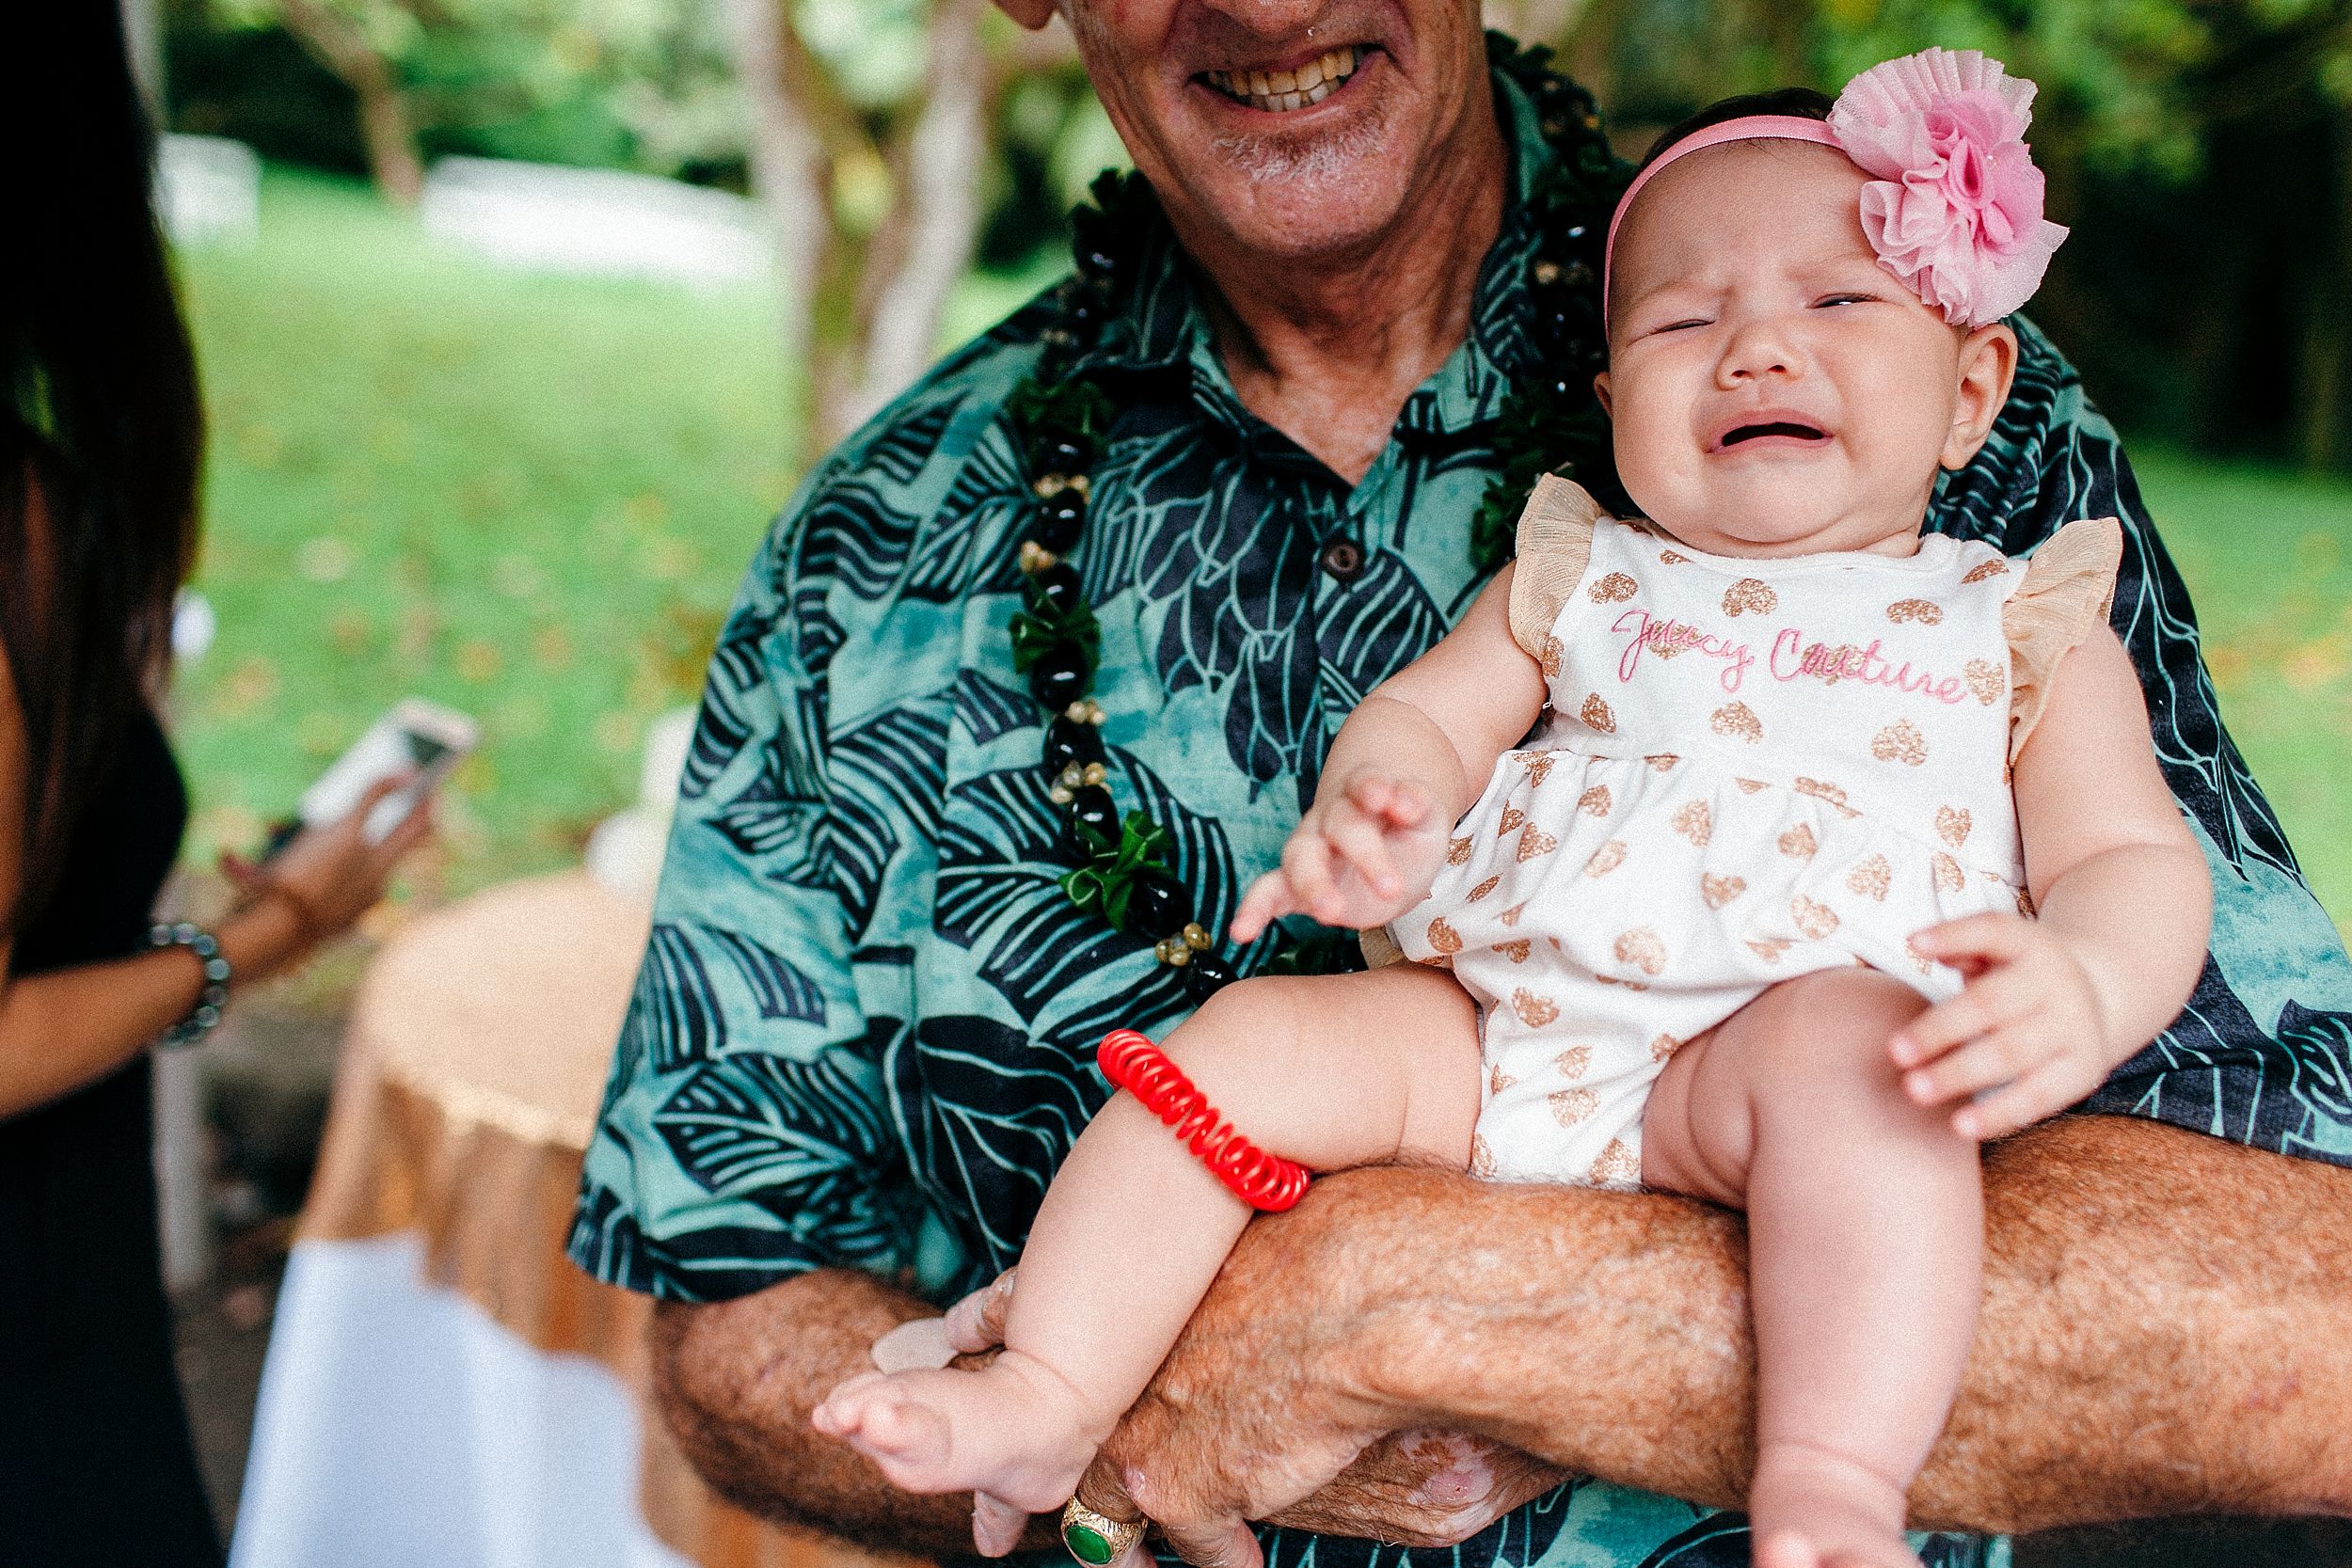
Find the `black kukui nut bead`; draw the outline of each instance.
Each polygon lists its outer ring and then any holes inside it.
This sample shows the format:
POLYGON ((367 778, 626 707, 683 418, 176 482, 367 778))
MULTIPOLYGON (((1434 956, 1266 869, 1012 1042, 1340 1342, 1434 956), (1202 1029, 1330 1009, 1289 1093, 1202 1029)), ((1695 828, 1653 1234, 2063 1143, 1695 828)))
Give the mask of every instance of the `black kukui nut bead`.
POLYGON ((1063 646, 1047 651, 1030 667, 1029 689, 1041 706, 1057 713, 1086 694, 1091 673, 1084 654, 1074 647, 1063 646))
POLYGON ((1027 581, 1037 607, 1053 611, 1066 613, 1082 602, 1083 594, 1081 581, 1074 568, 1063 562, 1031 572, 1027 581))
POLYGON ((1073 473, 1081 471, 1088 466, 1091 454, 1084 445, 1066 436, 1046 434, 1030 443, 1028 455, 1031 470, 1036 473, 1073 473))
POLYGON ((1038 502, 1028 535, 1046 549, 1057 554, 1066 553, 1076 544, 1082 531, 1086 514, 1085 499, 1073 489, 1065 489, 1038 502))
POLYGON ((1236 978, 1231 965, 1212 951, 1200 951, 1193 954, 1181 972, 1183 984, 1187 994, 1194 1002, 1200 1003, 1236 978))
POLYGON ((1073 763, 1079 766, 1105 761, 1106 753, 1100 731, 1096 726, 1075 721, 1063 714, 1053 719, 1047 728, 1043 749, 1043 765, 1049 776, 1058 776, 1063 769, 1073 763))
POLYGON ((1169 878, 1148 874, 1135 881, 1127 910, 1132 922, 1146 934, 1155 939, 1175 936, 1192 918, 1189 896, 1185 889, 1169 878))
POLYGON ((1069 809, 1069 846, 1077 851, 1072 858, 1076 859, 1093 853, 1098 847, 1118 845, 1120 826, 1115 802, 1107 788, 1100 785, 1089 785, 1077 789, 1069 809), (1089 843, 1088 834, 1093 835, 1094 843, 1089 843))

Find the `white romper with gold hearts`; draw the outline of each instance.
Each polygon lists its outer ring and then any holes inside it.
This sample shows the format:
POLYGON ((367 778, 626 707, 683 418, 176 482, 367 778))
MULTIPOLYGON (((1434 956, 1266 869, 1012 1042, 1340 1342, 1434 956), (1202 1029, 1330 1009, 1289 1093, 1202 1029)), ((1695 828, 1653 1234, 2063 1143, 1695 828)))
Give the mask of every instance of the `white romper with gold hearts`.
POLYGON ((1846 551, 1762 561, 1712 557, 1603 514, 1579 486, 1547 479, 1522 515, 1510 612, 1514 636, 1545 671, 1549 704, 1540 739, 1502 756, 1481 800, 1460 821, 1428 899, 1388 927, 1406 958, 1448 967, 1481 1006, 1486 1083, 1471 1166, 1480 1177, 1629 1185, 1639 1180, 1642 1116, 1650 1087, 1677 1045, 1721 1022, 1774 982, 1820 969, 1861 963, 1898 976, 1933 1000, 1959 990, 1960 975, 1910 947, 1916 930, 1985 910, 2028 911, 2009 766, 2038 716, 2056 662, 2105 618, 2122 546, 2114 520, 2070 522, 2026 562, 1986 545, 1930 534, 1911 558, 1846 551))

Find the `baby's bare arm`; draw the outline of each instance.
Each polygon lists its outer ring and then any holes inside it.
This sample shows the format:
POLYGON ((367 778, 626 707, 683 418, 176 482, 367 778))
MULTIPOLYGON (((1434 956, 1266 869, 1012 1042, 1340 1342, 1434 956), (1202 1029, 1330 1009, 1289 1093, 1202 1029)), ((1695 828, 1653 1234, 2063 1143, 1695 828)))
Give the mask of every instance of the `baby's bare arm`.
POLYGON ((2026 863, 2040 918, 1987 913, 1933 927, 1915 937, 1915 944, 1970 976, 1964 991, 1921 1016, 1888 1042, 1911 1097, 1923 1105, 1953 1103, 1953 1127, 1965 1137, 1996 1138, 2081 1101, 2177 1015, 2201 970, 2210 916, 2210 887, 2203 859, 2157 768, 2137 682, 2120 641, 2104 626, 2060 664, 2046 712, 2019 754, 2013 782, 2026 863))
POLYGON ((2073 945, 2090 974, 2119 1062, 2172 1021, 2195 986, 2207 946, 2212 895, 2204 859, 2156 763, 2145 705, 2129 656, 2112 631, 2103 626, 2059 663, 2044 714, 2017 758, 2013 784, 2027 870, 2042 924, 2073 945))
POLYGON ((1253 941, 1266 924, 1285 913, 1302 911, 1329 926, 1378 926, 1420 899, 1438 865, 1447 829, 1478 797, 1502 752, 1523 736, 1542 711, 1546 687, 1540 670, 1510 636, 1508 606, 1514 569, 1506 565, 1450 635, 1367 696, 1343 726, 1327 753, 1312 803, 1285 846, 1282 866, 1254 882, 1237 910, 1231 932, 1238 942, 1253 941))

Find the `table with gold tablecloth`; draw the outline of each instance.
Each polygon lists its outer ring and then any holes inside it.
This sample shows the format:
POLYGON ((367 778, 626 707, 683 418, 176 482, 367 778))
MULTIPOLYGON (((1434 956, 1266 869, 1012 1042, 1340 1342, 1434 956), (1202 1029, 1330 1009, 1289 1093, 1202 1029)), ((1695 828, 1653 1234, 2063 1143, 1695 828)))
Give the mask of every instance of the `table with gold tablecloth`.
POLYGON ((563 1256, 581 1160, 648 924, 644 911, 581 872, 504 885, 403 926, 373 959, 355 1004, 316 1176, 301 1220, 275 1323, 232 1554, 235 1568, 495 1565, 499 1568, 908 1568, 808 1533, 767 1526, 715 1497, 691 1472, 644 1402, 646 1299, 591 1280, 563 1256))

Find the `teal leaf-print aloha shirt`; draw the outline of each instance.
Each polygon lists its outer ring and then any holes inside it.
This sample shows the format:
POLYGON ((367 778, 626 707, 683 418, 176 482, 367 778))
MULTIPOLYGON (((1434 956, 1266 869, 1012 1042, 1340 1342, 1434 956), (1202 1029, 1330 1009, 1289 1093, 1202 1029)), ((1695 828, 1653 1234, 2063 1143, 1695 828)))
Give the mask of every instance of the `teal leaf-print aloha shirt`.
MULTIPOLYGON (((1050 311, 1035 305, 951 357, 820 465, 766 537, 714 654, 648 944, 587 1164, 570 1251, 597 1278, 683 1301, 735 1297, 816 1267, 898 1273, 943 1302, 1014 1262, 1046 1182, 1105 1091, 1091 1052, 1112 1026, 1165 1033, 1188 1008, 1171 971, 1063 895, 1035 705, 1010 662, 1026 475, 1003 404, 1034 362, 1050 311)), ((1547 151, 1516 87, 1495 77, 1514 160, 1511 209, 1478 281, 1469 339, 1405 404, 1385 451, 1353 488, 1240 404, 1166 226, 1148 235, 1131 300, 1083 362, 1121 410, 1093 478, 1089 534, 1075 561, 1102 626, 1101 698, 1114 795, 1162 823, 1202 924, 1221 931, 1250 878, 1276 863, 1336 726, 1374 685, 1430 646, 1476 594, 1469 530, 1490 474, 1497 406, 1533 358, 1526 277, 1538 239, 1524 198, 1547 151)), ((2114 435, 2051 344, 2022 322, 2023 365, 1993 441, 1937 495, 1930 526, 2025 553, 2068 518, 2120 514, 2128 538, 2112 619, 2140 668, 2164 770, 2210 857, 2217 901, 2211 961, 2179 1022, 2117 1072, 2088 1108, 2159 1118, 2263 1148, 2352 1164, 2352 967, 2219 721, 2185 590, 2148 519, 2114 435)), ((1265 1529, 1268 1563, 1360 1568, 1746 1563, 1741 1518, 1595 1482, 1574 1482, 1443 1552, 1265 1529)), ((1951 1535, 1922 1540, 1931 1566, 2001 1561, 2002 1544, 1951 1535)), ((1268 957, 1265 941, 1235 956, 1247 974, 1268 957)))

